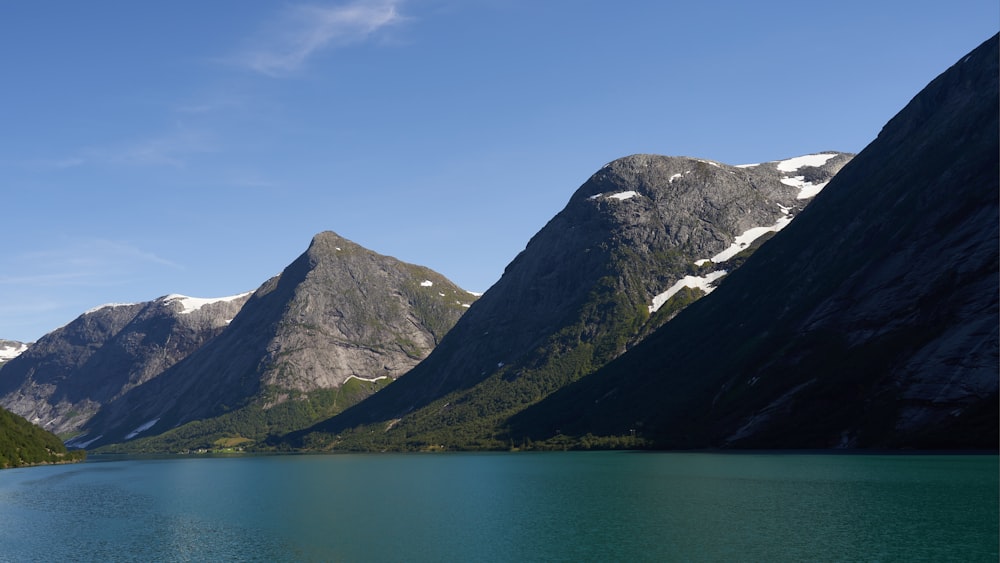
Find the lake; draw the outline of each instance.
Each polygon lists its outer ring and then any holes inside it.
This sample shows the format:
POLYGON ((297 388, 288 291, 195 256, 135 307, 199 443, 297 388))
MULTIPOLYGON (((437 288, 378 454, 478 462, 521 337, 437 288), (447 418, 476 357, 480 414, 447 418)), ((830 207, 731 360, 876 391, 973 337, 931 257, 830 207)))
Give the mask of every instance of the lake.
POLYGON ((994 455, 880 455, 561 452, 535 453, 392 454, 97 460, 75 465, 0 470, 0 561, 823 561, 998 561, 998 458, 994 455))

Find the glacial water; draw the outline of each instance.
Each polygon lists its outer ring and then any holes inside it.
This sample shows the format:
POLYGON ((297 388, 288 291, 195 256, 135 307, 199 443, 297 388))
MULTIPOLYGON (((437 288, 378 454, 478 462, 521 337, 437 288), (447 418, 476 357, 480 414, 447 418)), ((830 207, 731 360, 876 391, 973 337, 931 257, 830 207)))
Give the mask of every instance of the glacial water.
POLYGON ((560 453, 294 456, 215 458, 136 459, 0 471, 0 561, 456 561, 998 561, 998 456, 759 454, 568 452, 560 453))

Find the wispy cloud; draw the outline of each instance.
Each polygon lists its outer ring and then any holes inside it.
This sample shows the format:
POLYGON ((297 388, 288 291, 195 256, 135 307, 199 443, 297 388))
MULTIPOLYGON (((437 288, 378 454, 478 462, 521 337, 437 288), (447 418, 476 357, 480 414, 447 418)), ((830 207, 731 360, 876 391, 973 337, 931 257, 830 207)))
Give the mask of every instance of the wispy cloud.
POLYGON ((68 156, 55 158, 37 158, 19 161, 0 161, 0 166, 18 166, 32 169, 63 170, 84 166, 164 166, 176 168, 184 168, 192 156, 216 152, 217 145, 213 135, 206 131, 187 128, 177 128, 165 133, 106 145, 82 147, 68 156))
POLYGON ((202 131, 181 128, 167 133, 117 145, 85 149, 82 153, 81 159, 90 162, 119 165, 160 166, 183 167, 190 155, 213 152, 213 144, 208 134, 202 131))
POLYGON ((76 155, 62 158, 34 158, 18 160, 0 160, 0 167, 24 168, 36 170, 63 170, 78 167, 86 164, 88 162, 81 156, 76 155))
POLYGON ((19 275, 0 275, 0 286, 66 287, 70 286, 89 287, 119 285, 127 275, 146 269, 151 265, 183 270, 181 265, 129 243, 99 238, 88 238, 73 241, 61 248, 42 250, 13 255, 8 258, 19 275))
MULTIPOLYGON (((76 317, 85 310, 103 302, 121 301, 123 295, 132 295, 151 280, 168 277, 172 270, 182 270, 183 266, 127 241, 93 237, 59 237, 46 248, 24 251, 13 249, 7 253, 0 275, 0 338, 31 341, 76 317)), ((155 296, 140 294, 140 298, 150 299, 155 296)))
POLYGON ((377 32, 389 26, 398 24, 405 20, 398 10, 403 0, 356 0, 352 2, 330 6, 302 5, 292 7, 283 14, 274 28, 270 29, 261 40, 261 45, 247 50, 235 59, 236 64, 270 76, 283 76, 300 69, 310 57, 325 49, 359 43, 368 39, 377 32))
POLYGON ((30 161, 27 164, 33 167, 61 169, 73 168, 85 164, 85 160, 83 158, 76 156, 58 159, 38 159, 30 161))

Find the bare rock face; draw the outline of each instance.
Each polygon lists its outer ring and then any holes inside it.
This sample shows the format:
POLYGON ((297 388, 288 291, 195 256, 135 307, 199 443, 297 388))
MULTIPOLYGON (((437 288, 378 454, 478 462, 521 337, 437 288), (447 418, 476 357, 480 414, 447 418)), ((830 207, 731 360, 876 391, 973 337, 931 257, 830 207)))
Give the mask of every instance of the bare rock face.
POLYGON ((1000 369, 1000 233, 1000 193, 998 127, 998 39, 996 35, 934 80, 885 126, 876 140, 844 167, 800 217, 756 252, 708 298, 700 300, 614 363, 512 421, 512 427, 538 439, 556 431, 620 435, 634 428, 662 447, 738 447, 981 448, 996 449, 998 437, 998 373, 1000 369))
POLYGON ((405 264, 369 251, 332 233, 322 233, 315 238, 307 254, 311 268, 296 288, 266 349, 267 354, 262 365, 262 384, 302 391, 338 387, 351 377, 369 379, 381 377, 398 378, 427 356, 475 298, 440 275, 426 268, 405 264))
POLYGON ((333 434, 358 424, 385 421, 393 425, 394 432, 416 435, 443 427, 472 426, 528 404, 613 359, 697 297, 714 289, 714 284, 744 259, 736 256, 788 224, 853 155, 832 152, 748 166, 732 166, 701 159, 638 154, 607 163, 573 194, 565 208, 529 241, 525 249, 507 267, 501 279, 482 296, 427 359, 392 386, 315 429, 333 434), (419 410, 436 401, 449 407, 428 407, 441 415, 425 416, 419 410))
POLYGON ((170 295, 145 303, 107 305, 85 313, 67 325, 50 333, 6 364, 0 372, 0 405, 59 435, 73 435, 105 405, 132 389, 149 381, 223 331, 249 297, 249 293, 229 298, 201 299, 170 295))
MULTIPOLYGON (((135 388, 106 405, 83 429, 86 435, 80 438, 96 446, 156 435, 192 421, 230 415, 224 425, 228 435, 257 440, 271 433, 286 433, 298 419, 274 420, 280 406, 294 403, 313 413, 332 406, 308 406, 309 394, 320 390, 337 390, 352 380, 369 383, 393 381, 426 357, 476 298, 432 270, 379 255, 331 232, 317 234, 307 250, 278 276, 267 281, 252 295, 225 331, 147 384, 135 388)), ((352 392, 353 400, 359 400, 377 388, 373 385, 352 392)))

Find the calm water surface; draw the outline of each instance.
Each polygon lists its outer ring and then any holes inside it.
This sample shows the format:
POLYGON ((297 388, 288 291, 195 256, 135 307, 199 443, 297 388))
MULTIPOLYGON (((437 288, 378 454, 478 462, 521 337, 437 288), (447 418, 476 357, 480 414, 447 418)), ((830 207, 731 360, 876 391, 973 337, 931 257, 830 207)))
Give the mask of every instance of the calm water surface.
POLYGON ((0 561, 998 561, 998 460, 996 456, 922 456, 570 452, 566 453, 294 456, 113 461, 0 471, 0 561))

